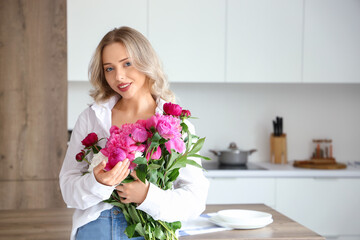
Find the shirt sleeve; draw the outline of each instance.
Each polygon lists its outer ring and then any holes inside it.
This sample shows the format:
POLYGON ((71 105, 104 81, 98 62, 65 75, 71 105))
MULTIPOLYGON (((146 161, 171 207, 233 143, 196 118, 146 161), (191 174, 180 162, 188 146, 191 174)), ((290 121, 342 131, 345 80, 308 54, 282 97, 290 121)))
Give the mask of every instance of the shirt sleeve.
POLYGON ((89 117, 90 107, 79 116, 72 133, 72 134, 66 154, 59 177, 60 181, 60 186, 63 198, 69 208, 86 209, 95 205, 104 200, 108 199, 114 189, 114 187, 101 184, 97 182, 93 173, 88 173, 83 176, 83 172, 87 170, 88 164, 85 162, 77 162, 75 159, 76 154, 80 152, 84 147, 80 142, 90 133, 88 129, 93 129, 90 125, 89 117))
MULTIPOLYGON (((160 220, 169 222, 180 221, 184 221, 199 216, 205 209, 209 183, 205 177, 202 169, 188 164, 185 168, 181 168, 179 176, 174 182, 174 189, 168 190, 163 190, 151 183, 150 184, 147 196, 143 203, 138 206, 137 208, 149 214, 156 220, 160 220)), ((188 122, 187 122, 190 132, 194 134, 194 127, 188 122)), ((196 162, 201 165, 201 159, 197 158, 191 158, 196 162)))

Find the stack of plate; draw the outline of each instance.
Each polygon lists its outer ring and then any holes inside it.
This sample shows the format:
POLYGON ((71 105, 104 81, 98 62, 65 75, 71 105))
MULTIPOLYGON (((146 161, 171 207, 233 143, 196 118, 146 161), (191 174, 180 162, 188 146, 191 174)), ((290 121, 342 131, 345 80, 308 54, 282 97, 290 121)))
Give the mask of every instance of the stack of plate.
POLYGON ((230 228, 235 229, 253 229, 260 228, 264 227, 273 222, 272 215, 268 213, 257 211, 248 210, 234 209, 230 209, 228 210, 224 210, 220 211, 208 220, 213 223, 222 227, 230 228))

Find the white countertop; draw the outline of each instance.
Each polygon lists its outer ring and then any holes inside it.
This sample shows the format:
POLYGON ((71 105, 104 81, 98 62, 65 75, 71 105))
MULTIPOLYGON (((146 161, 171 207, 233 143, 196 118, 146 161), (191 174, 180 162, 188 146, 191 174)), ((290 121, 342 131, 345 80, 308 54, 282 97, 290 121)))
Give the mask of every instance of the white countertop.
POLYGON ((246 178, 250 177, 263 178, 301 178, 305 177, 316 178, 360 178, 360 165, 354 164, 355 163, 348 164, 346 169, 327 170, 315 169, 311 169, 299 168, 293 167, 292 162, 285 164, 272 164, 268 162, 253 162, 252 164, 267 169, 265 170, 257 170, 219 169, 214 169, 219 164, 216 162, 207 162, 203 163, 203 168, 210 169, 204 172, 205 176, 209 178, 246 178))

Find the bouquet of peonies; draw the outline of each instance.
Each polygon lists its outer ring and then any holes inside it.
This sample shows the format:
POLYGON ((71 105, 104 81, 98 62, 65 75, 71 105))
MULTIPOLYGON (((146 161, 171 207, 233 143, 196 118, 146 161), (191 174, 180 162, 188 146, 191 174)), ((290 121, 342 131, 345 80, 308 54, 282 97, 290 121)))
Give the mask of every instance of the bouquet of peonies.
MULTIPOLYGON (((100 141, 95 133, 90 133, 82 142, 85 147, 81 152, 76 155, 76 160, 81 161, 85 160, 89 165, 88 171, 90 171, 103 160, 108 161, 104 170, 110 170, 120 161, 127 159, 131 160, 129 168, 135 171, 138 178, 145 183, 147 181, 154 184, 164 190, 171 189, 179 174, 179 170, 189 164, 201 168, 201 166, 189 158, 193 157, 211 160, 198 154, 204 143, 205 139, 191 134, 185 120, 191 117, 190 110, 184 110, 178 105, 170 103, 166 103, 163 108, 164 114, 157 114, 146 120, 140 120, 133 124, 125 124, 120 127, 112 126, 110 130, 110 136, 107 141, 106 146, 102 149, 96 144, 100 141), (91 151, 94 155, 90 162, 86 157, 91 151)), ((133 237, 142 236, 146 239, 177 239, 175 231, 181 227, 180 221, 170 223, 158 220, 154 220, 151 216, 144 212, 136 209, 136 203, 125 204, 121 202, 116 190, 114 190, 111 197, 104 202, 112 204, 121 208, 128 224, 125 232, 129 238, 133 237)), ((134 181, 130 175, 122 183, 134 181)))

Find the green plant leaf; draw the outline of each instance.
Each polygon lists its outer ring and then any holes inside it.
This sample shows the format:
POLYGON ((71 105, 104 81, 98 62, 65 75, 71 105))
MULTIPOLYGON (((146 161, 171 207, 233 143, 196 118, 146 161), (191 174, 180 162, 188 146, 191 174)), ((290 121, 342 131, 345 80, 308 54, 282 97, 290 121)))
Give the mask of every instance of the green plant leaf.
POLYGON ((152 142, 158 143, 161 138, 162 138, 158 132, 157 132, 152 136, 151 141, 152 142))
POLYGON ((169 171, 170 171, 177 168, 181 168, 186 166, 186 155, 184 155, 182 156, 177 159, 176 160, 168 170, 169 171))
POLYGON ((187 159, 186 162, 186 164, 189 164, 199 168, 203 168, 203 167, 193 160, 187 159))
POLYGON ((179 125, 181 125, 182 129, 184 132, 188 132, 188 127, 186 123, 183 122, 179 125))
POLYGON ((181 222, 179 221, 171 223, 170 224, 171 228, 175 230, 174 231, 181 228, 181 222))
POLYGON ((193 157, 200 158, 206 160, 211 160, 211 158, 207 157, 197 154, 191 153, 193 154, 188 154, 188 157, 193 157))
POLYGON ((135 229, 137 233, 141 236, 144 236, 145 235, 145 231, 141 223, 139 221, 138 225, 137 223, 135 229))
POLYGON ((136 222, 134 223, 140 223, 140 219, 138 214, 134 206, 130 205, 128 209, 130 217, 136 222))
POLYGON ((160 227, 156 227, 158 228, 155 228, 154 234, 157 239, 164 240, 166 239, 166 236, 160 227))
POLYGON ((147 165, 143 164, 139 165, 138 165, 136 169, 136 174, 139 179, 140 179, 144 184, 146 180, 147 170, 147 165))
POLYGON ((173 169, 175 170, 171 171, 172 172, 168 175, 169 181, 173 182, 178 177, 179 173, 179 169, 173 169))
POLYGON ((157 180, 157 170, 155 169, 151 169, 149 172, 149 176, 148 181, 154 184, 156 184, 157 180))
POLYGON ((198 140, 194 145, 190 152, 192 154, 198 153, 201 149, 202 148, 205 141, 205 138, 202 138, 198 140))
POLYGON ((156 164, 153 163, 153 164, 148 165, 148 170, 150 170, 157 169, 161 167, 160 165, 156 164))
POLYGON ((125 230, 125 232, 128 237, 128 238, 132 238, 135 232, 135 229, 137 224, 133 224, 128 226, 127 227, 125 230))
POLYGON ((139 165, 142 164, 147 164, 147 161, 145 157, 137 157, 133 162, 139 165))

